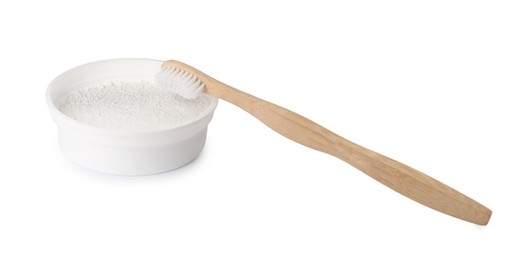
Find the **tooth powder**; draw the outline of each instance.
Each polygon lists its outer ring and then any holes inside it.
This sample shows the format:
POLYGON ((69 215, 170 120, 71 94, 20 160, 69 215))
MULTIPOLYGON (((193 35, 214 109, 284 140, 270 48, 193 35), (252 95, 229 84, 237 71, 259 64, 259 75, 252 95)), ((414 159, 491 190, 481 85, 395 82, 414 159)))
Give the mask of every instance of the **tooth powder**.
POLYGON ((107 129, 131 131, 145 131, 166 129, 178 126, 197 117, 209 106, 208 100, 202 97, 191 100, 184 99, 171 89, 157 86, 153 81, 107 81, 77 89, 63 96, 58 104, 58 109, 67 116, 75 120, 94 126, 107 129))

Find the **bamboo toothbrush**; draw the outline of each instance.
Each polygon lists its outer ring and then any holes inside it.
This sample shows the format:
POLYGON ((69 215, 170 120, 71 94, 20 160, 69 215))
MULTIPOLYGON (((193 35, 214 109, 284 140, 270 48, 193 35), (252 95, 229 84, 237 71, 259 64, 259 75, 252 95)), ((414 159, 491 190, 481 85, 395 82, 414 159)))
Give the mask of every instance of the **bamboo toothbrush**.
POLYGON ((227 85, 182 62, 170 60, 163 62, 161 71, 156 75, 156 83, 166 87, 173 87, 177 93, 188 99, 194 99, 202 92, 234 104, 257 118, 269 127, 285 137, 310 148, 332 155, 350 164, 381 183, 401 194, 415 201, 433 209, 457 218, 480 225, 486 225, 491 217, 492 211, 469 197, 423 173, 399 162, 349 141, 312 121, 287 109, 258 98, 227 85))

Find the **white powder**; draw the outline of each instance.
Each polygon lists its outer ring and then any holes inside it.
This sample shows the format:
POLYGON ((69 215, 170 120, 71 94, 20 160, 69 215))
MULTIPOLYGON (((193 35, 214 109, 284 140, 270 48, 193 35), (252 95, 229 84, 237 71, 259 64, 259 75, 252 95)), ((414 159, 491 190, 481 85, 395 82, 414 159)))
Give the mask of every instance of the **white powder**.
POLYGON ((57 108, 66 115, 74 119, 94 126, 117 130, 128 130, 132 131, 155 130, 170 128, 181 124, 196 117, 209 106, 209 102, 202 97, 192 100, 185 99, 176 94, 172 89, 161 87, 150 81, 110 81, 102 83, 91 85, 72 92, 62 98, 57 108))

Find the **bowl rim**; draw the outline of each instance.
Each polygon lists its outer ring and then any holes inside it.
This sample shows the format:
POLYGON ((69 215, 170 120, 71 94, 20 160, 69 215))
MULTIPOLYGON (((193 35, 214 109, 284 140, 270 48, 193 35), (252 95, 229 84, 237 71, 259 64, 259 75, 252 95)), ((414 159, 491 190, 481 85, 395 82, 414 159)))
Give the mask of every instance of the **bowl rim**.
MULTIPOLYGON (((168 128, 145 130, 126 130, 105 128, 96 126, 70 118, 58 109, 51 96, 52 89, 53 89, 57 80, 61 77, 75 70, 85 66, 94 65, 98 63, 102 63, 127 60, 132 61, 147 61, 156 62, 160 65, 163 61, 154 59, 142 58, 117 58, 113 59, 108 59, 91 62, 76 66, 61 73, 52 80, 49 84, 46 91, 46 103, 58 127, 65 124, 76 129, 98 134, 104 135, 124 137, 131 137, 140 136, 161 134, 175 131, 190 127, 213 113, 218 105, 218 98, 202 93, 203 97, 209 100, 209 106, 197 116, 178 125, 168 128)), ((160 68, 158 65, 158 71, 160 68)))

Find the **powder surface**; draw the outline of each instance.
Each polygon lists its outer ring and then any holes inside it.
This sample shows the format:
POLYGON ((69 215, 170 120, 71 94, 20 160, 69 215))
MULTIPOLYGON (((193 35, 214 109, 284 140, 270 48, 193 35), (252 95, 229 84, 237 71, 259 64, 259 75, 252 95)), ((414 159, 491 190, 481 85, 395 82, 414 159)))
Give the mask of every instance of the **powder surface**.
POLYGON ((63 97, 58 104, 58 109, 71 118, 91 125, 107 129, 133 131, 158 130, 174 127, 195 118, 209 106, 209 101, 202 97, 192 100, 185 99, 176 94, 172 89, 157 86, 153 81, 108 81, 88 86, 74 91, 63 97))

